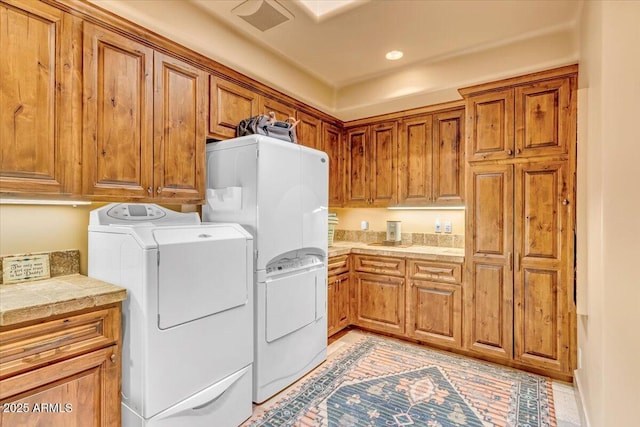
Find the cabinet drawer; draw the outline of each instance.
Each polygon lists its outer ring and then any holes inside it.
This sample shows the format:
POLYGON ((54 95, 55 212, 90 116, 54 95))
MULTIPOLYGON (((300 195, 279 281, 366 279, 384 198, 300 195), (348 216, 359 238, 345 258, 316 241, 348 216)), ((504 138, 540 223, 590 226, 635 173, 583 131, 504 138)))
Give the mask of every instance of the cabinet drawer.
POLYGON ((448 283, 461 283, 462 279, 462 265, 456 263, 436 262, 417 260, 409 260, 410 278, 448 283))
POLYGON ((104 347, 119 342, 120 338, 120 307, 115 307, 59 319, 35 325, 0 332, 0 379, 76 355, 104 347))
POLYGON ((342 255, 338 256, 330 257, 328 261, 328 275, 331 276, 337 275, 342 273, 349 272, 350 268, 349 255, 342 255))
POLYGON ((354 267, 356 271, 404 277, 405 272, 405 260, 401 258, 397 258, 373 256, 367 256, 357 255, 355 258, 355 265, 354 267))

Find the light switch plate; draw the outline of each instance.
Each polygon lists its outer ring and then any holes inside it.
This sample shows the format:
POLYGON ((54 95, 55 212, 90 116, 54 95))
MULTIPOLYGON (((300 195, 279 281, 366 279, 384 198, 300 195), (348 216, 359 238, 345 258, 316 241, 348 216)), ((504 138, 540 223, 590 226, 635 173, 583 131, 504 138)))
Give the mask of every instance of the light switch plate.
POLYGON ((444 231, 446 233, 452 233, 452 223, 450 221, 446 221, 448 222, 445 222, 444 231))

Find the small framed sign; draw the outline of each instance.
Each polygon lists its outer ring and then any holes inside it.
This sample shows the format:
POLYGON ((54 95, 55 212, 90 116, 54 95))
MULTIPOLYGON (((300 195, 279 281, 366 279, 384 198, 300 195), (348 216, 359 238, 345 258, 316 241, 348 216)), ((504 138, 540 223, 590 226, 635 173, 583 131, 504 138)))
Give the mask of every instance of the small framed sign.
POLYGON ((3 283, 5 284, 36 280, 50 277, 50 269, 49 254, 40 254, 36 255, 28 255, 7 257, 3 258, 3 283))

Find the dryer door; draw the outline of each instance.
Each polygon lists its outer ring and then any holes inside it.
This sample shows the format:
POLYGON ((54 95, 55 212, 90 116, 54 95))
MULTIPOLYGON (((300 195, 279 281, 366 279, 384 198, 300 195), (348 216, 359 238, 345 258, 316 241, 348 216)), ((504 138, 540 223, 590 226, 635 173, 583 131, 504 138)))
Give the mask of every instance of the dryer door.
POLYGON ((252 261, 247 259, 247 238, 234 228, 227 226, 191 227, 174 227, 158 228, 152 232, 158 244, 159 255, 158 288, 158 323, 160 329, 166 329, 229 309, 247 304, 249 288, 247 269, 252 261))

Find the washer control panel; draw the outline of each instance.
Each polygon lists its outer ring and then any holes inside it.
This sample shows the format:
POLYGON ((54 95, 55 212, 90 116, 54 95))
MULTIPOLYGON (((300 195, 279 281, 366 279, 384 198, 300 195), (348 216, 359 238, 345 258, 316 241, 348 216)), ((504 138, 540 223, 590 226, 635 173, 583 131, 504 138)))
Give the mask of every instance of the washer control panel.
POLYGON ((118 204, 107 211, 107 215, 112 218, 129 221, 151 221, 166 217, 166 212, 158 206, 153 204, 118 204))
POLYGON ((267 274, 274 274, 284 273, 318 265, 322 265, 322 261, 316 256, 312 255, 309 255, 296 258, 288 258, 282 259, 274 263, 267 266, 266 271, 267 274))

